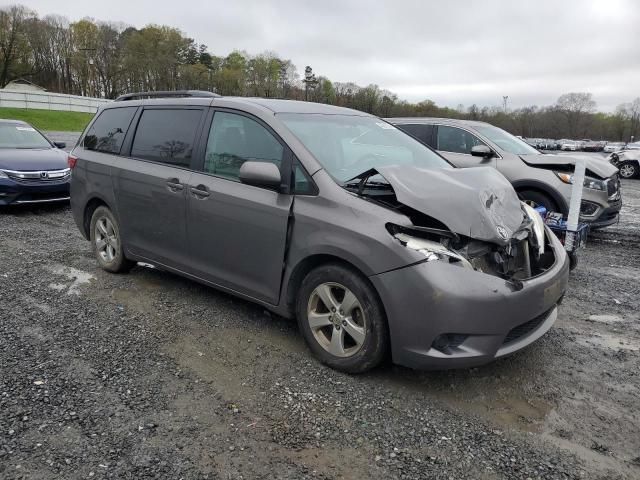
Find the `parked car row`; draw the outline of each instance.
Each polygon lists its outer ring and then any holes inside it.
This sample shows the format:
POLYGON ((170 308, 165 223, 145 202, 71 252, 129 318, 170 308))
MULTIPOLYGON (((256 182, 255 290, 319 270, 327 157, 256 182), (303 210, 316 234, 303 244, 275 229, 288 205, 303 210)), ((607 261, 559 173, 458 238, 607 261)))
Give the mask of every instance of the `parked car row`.
MULTIPOLYGON (((308 347, 322 362, 345 372, 362 372, 374 367, 388 356, 396 363, 417 368, 444 368, 477 365, 511 354, 533 343, 552 327, 568 281, 569 263, 566 251, 534 206, 567 215, 576 160, 569 156, 544 154, 503 130, 482 122, 424 118, 380 119, 365 113, 323 104, 268 99, 223 97, 207 92, 188 91, 128 94, 100 108, 68 156, 35 129, 21 122, 4 122, 0 131, 0 145, 7 151, 0 164, 0 190, 6 203, 70 199, 73 217, 82 235, 89 240, 98 265, 110 272, 126 272, 138 261, 178 274, 259 304, 284 317, 296 318, 308 347)), ((597 228, 616 222, 622 201, 616 165, 594 160, 588 163, 579 218, 597 228)))
POLYGON ((589 139, 576 140, 568 139, 560 139, 556 140, 552 139, 534 138, 524 138, 523 140, 531 146, 539 150, 583 151, 596 152, 603 151, 609 153, 622 150, 626 148, 630 149, 635 148, 640 149, 640 144, 634 143, 627 144, 623 142, 594 141, 589 139))

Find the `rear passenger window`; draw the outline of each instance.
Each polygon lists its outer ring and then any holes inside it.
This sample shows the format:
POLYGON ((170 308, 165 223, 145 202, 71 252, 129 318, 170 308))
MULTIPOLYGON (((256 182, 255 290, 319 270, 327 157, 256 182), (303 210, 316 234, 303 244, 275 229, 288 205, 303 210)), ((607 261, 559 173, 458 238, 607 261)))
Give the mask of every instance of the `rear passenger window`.
POLYGON ((226 112, 215 112, 208 140, 204 168, 205 172, 228 178, 234 180, 238 180, 241 165, 247 160, 273 163, 280 168, 284 150, 282 145, 266 128, 256 121, 245 116, 226 112))
POLYGON ((470 154, 473 146, 485 144, 472 134, 462 129, 454 127, 439 125, 438 127, 437 142, 437 150, 454 153, 470 154))
POLYGON ((119 154, 124 139, 132 119, 138 107, 124 107, 118 108, 107 109, 102 112, 92 125, 86 134, 83 140, 83 146, 85 149, 115 154, 119 154))
POLYGON ((137 158, 145 159, 177 166, 186 167, 190 166, 197 129, 202 115, 202 109, 145 109, 138 124, 132 147, 131 156, 137 158))
POLYGON ((420 124, 400 124, 402 125, 397 125, 397 127, 415 137, 425 144, 431 146, 432 142, 431 139, 433 127, 432 125, 420 124))

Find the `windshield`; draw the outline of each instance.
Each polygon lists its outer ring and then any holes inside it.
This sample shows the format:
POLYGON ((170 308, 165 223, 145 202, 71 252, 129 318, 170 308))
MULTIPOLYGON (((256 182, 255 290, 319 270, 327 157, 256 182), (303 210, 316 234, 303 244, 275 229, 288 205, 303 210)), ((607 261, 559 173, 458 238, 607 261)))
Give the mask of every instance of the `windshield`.
POLYGON ((541 154, 538 150, 518 138, 499 128, 490 125, 474 127, 476 130, 499 147, 506 152, 518 155, 527 154, 541 154))
POLYGON ((427 169, 452 168, 443 158, 419 142, 395 127, 377 118, 351 115, 302 114, 277 114, 279 118, 305 146, 331 175, 340 182, 344 182, 372 168, 395 165, 409 165, 427 169))
POLYGON ((51 148, 51 144, 39 132, 29 125, 23 124, 0 124, 0 148, 7 149, 28 149, 51 148))

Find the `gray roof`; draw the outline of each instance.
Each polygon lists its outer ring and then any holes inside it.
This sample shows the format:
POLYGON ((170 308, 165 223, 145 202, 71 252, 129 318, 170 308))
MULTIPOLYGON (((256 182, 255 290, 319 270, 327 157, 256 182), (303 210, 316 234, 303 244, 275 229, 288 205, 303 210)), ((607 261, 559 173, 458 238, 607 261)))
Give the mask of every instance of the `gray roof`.
POLYGON ((304 113, 363 116, 372 116, 367 113, 347 108, 318 103, 293 100, 275 99, 251 97, 230 97, 221 96, 219 97, 172 97, 125 100, 109 103, 101 108, 114 108, 130 106, 137 106, 142 104, 149 105, 180 105, 229 106, 233 105, 238 106, 245 105, 267 110, 273 113, 304 113))
POLYGON ((225 99, 231 99, 254 104, 259 105, 268 109, 275 113, 304 113, 327 114, 343 115, 372 116, 367 113, 343 107, 318 103, 293 100, 275 99, 247 97, 221 97, 220 100, 225 99))

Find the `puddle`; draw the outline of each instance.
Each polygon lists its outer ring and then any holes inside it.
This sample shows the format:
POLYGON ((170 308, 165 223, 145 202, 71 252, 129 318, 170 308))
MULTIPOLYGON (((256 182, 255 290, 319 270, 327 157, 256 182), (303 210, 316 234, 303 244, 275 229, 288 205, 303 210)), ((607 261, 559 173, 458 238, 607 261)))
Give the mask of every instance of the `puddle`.
POLYGON ((87 272, 75 268, 62 265, 55 265, 47 268, 49 271, 57 275, 65 277, 69 281, 66 283, 50 283, 48 287, 58 291, 68 290, 65 292, 69 295, 80 295, 80 287, 89 283, 90 281, 95 279, 95 276, 87 272))
POLYGON ((594 346, 598 347, 602 347, 614 350, 621 350, 640 351, 640 342, 638 341, 604 333, 599 334, 588 336, 579 336, 577 342, 582 345, 590 347, 594 346))

